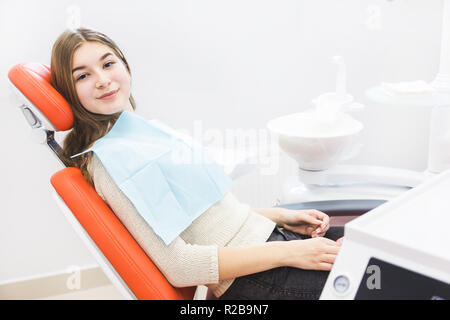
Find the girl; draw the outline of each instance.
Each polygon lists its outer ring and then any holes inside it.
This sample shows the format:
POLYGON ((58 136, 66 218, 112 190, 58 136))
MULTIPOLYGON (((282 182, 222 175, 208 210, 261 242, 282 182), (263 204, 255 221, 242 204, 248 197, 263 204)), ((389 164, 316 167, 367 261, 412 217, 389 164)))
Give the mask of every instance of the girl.
POLYGON ((71 105, 74 115, 74 125, 72 130, 65 138, 63 145, 64 156, 72 165, 80 168, 84 176, 93 186, 172 285, 178 287, 206 285, 216 297, 223 299, 318 299, 339 249, 340 245, 334 241, 343 235, 343 228, 329 228, 329 218, 325 213, 315 210, 290 210, 282 208, 252 208, 240 202, 229 192, 220 200, 203 213, 170 244, 166 245, 143 219, 129 200, 114 182, 95 153, 89 152, 73 159, 69 156, 83 151, 108 132, 123 110, 134 112, 136 104, 131 94, 131 74, 129 65, 118 46, 103 33, 81 28, 75 31, 67 30, 60 35, 53 46, 51 61, 51 79, 54 86, 71 105))

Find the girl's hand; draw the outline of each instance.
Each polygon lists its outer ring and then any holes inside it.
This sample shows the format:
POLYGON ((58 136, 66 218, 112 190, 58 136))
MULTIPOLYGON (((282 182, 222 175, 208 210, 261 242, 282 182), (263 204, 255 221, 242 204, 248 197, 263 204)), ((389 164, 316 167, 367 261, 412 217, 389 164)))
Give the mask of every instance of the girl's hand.
POLYGON ((334 241, 323 237, 314 238, 303 240, 294 240, 282 242, 282 246, 287 249, 285 252, 285 258, 282 264, 288 266, 308 270, 319 270, 330 271, 335 261, 337 255, 340 249, 341 245, 334 241))
POLYGON ((294 210, 283 208, 279 208, 281 209, 280 216, 280 225, 284 228, 291 231, 301 234, 310 236, 314 238, 317 237, 323 237, 329 228, 329 216, 322 212, 314 209, 304 210, 294 210))

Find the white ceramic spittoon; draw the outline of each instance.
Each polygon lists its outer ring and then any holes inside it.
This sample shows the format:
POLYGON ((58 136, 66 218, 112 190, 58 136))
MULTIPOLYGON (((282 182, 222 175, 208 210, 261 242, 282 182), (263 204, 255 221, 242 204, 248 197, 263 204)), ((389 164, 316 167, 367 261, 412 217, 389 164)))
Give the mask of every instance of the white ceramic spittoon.
POLYGON ((332 59, 338 66, 338 71, 336 87, 336 91, 325 93, 313 100, 315 107, 302 112, 283 116, 269 121, 268 126, 269 130, 277 135, 280 147, 292 158, 298 162, 300 169, 311 171, 326 170, 335 164, 356 154, 355 149, 355 137, 363 130, 364 125, 346 113, 346 111, 364 108, 361 104, 354 102, 353 96, 346 92, 346 67, 341 57, 337 56, 332 59))

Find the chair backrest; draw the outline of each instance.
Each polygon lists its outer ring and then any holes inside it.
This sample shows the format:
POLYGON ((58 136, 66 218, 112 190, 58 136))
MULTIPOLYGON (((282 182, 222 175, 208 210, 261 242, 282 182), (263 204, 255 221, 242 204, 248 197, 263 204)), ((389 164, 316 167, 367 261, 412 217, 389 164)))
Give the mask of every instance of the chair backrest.
POLYGON ((53 135, 55 131, 63 131, 71 129, 73 125, 73 114, 69 104, 57 91, 51 84, 49 67, 38 63, 21 63, 10 69, 8 76, 11 83, 17 90, 23 103, 20 107, 27 121, 34 130, 42 131, 45 136, 44 141, 62 163, 65 168, 55 173, 50 180, 55 190, 98 248, 109 262, 137 299, 193 299, 196 287, 176 288, 170 284, 95 190, 84 178, 79 168, 67 166, 61 156, 61 148, 54 139, 53 135))

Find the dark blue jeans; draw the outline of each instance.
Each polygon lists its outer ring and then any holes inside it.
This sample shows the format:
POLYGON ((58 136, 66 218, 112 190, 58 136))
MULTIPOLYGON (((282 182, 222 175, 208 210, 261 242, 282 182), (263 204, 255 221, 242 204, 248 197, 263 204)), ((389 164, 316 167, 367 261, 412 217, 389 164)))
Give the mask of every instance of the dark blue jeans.
MULTIPOLYGON (((224 300, 315 300, 319 298, 328 276, 329 272, 327 271, 305 270, 292 267, 280 267, 265 271, 236 278, 231 285, 219 299, 224 300)), ((298 239, 304 240, 311 237, 302 235, 276 227, 267 241, 286 241, 298 239)), ((344 235, 344 227, 331 227, 327 232, 325 237, 333 240, 336 240, 344 235)))

